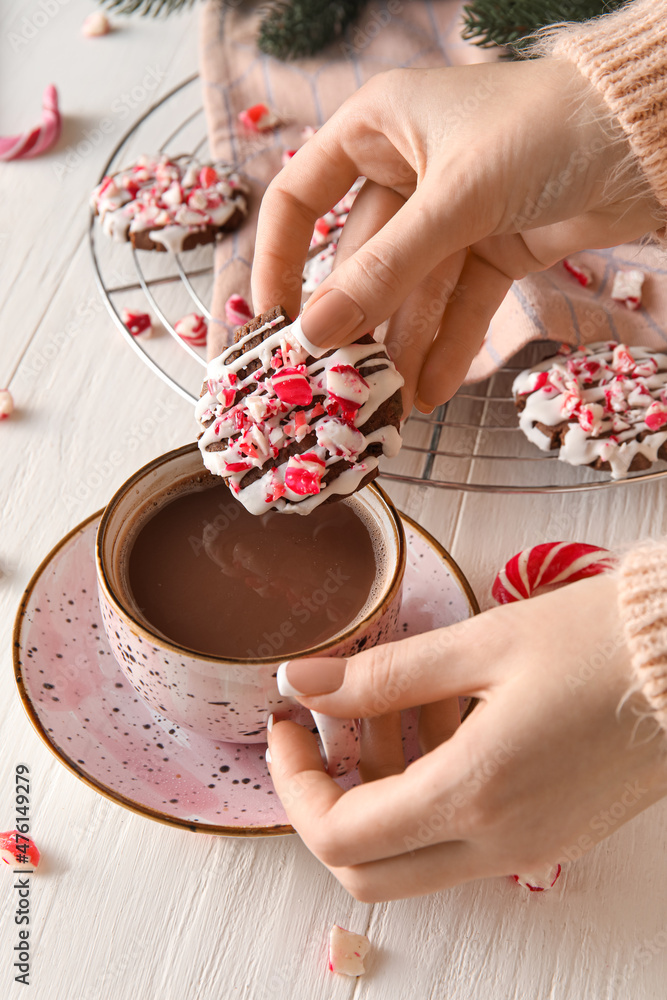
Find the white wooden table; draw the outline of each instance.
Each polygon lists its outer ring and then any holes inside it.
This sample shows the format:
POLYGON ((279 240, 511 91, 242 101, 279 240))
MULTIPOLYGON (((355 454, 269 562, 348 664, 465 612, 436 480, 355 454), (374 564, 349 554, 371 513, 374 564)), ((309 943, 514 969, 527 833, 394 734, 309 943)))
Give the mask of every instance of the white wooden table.
MULTIPOLYGON (((129 123, 156 98, 197 69, 195 12, 153 23, 134 17, 110 38, 87 41, 79 36, 81 20, 94 6, 81 0, 27 3, 0 7, 0 135, 21 130, 38 118, 42 87, 56 82, 67 121, 58 150, 38 160, 0 165, 0 385, 9 384, 17 405, 16 416, 1 426, 0 614, 4 697, 0 701, 0 829, 14 828, 14 765, 23 760, 31 766, 33 832, 46 860, 32 882, 31 986, 28 992, 13 981, 16 897, 9 869, 0 873, 0 996, 50 1000, 197 1000, 207 998, 363 998, 477 1000, 591 1000, 665 997, 667 965, 667 802, 653 807, 578 862, 571 864, 552 893, 528 894, 504 878, 470 884, 423 899, 369 906, 353 900, 295 838, 240 840, 195 835, 163 826, 122 809, 79 781, 54 758, 32 729, 14 689, 10 643, 12 624, 21 593, 40 560, 67 530, 104 504, 124 479, 144 462, 193 437, 193 417, 189 406, 154 377, 129 351, 99 305, 87 247, 87 198, 104 162, 129 123), (329 974, 325 959, 328 930, 334 921, 368 934, 374 944, 366 976, 357 981, 329 974), (107 116, 113 125, 89 151, 77 154, 76 147, 107 116), (160 405, 163 417, 150 421, 160 405)), ((573 538, 610 546, 666 529, 664 481, 594 493, 532 497, 468 494, 390 485, 397 503, 447 546, 467 574, 483 608, 490 604, 490 584, 497 569, 515 550, 550 538, 573 538)))

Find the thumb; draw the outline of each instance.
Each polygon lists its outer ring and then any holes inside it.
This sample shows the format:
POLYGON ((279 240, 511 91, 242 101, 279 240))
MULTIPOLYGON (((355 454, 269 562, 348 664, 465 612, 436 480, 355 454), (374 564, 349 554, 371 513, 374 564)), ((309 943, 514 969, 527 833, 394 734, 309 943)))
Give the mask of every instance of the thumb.
POLYGON ((309 299, 301 315, 301 330, 307 345, 321 350, 351 343, 377 327, 396 311, 409 295, 438 264, 452 253, 483 236, 482 228, 472 226, 465 184, 451 184, 458 196, 449 207, 446 220, 435 208, 438 203, 428 182, 424 182, 382 228, 351 256, 336 268, 309 299))
POLYGON ((463 694, 479 695, 488 686, 494 661, 492 643, 479 641, 478 617, 451 626, 366 650, 347 659, 331 658, 294 659, 281 664, 277 674, 277 683, 281 695, 297 698, 307 708, 327 715, 345 718, 369 718, 463 694))

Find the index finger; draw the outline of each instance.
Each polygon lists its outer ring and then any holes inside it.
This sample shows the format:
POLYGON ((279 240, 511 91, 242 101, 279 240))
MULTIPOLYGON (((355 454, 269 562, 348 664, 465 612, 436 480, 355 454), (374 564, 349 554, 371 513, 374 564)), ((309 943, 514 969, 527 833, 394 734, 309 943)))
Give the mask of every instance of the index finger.
POLYGON ((252 276, 252 298, 256 312, 261 313, 278 304, 282 304, 290 316, 298 315, 301 302, 302 275, 316 220, 329 211, 347 193, 360 172, 343 149, 337 129, 327 123, 292 158, 266 189, 259 212, 252 276))

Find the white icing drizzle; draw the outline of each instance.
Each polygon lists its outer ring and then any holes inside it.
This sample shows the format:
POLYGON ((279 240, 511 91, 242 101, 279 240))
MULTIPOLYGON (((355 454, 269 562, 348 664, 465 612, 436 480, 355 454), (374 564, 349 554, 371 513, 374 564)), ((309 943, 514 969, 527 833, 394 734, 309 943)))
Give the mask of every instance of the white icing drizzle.
POLYGON ((104 233, 118 242, 126 242, 132 233, 147 232, 153 241, 176 253, 182 250, 185 238, 191 233, 201 232, 209 226, 222 227, 237 209, 245 213, 247 188, 245 181, 227 164, 218 162, 205 166, 192 159, 171 161, 165 156, 155 159, 143 155, 133 166, 104 179, 91 195, 91 205, 99 215, 104 233))
POLYGON ((625 477, 635 456, 640 455, 655 463, 660 448, 667 439, 667 355, 642 347, 627 347, 609 341, 591 344, 568 356, 549 358, 540 364, 519 374, 513 384, 513 395, 526 401, 519 418, 520 427, 529 440, 545 452, 551 449, 551 438, 536 427, 538 423, 551 427, 569 421, 557 458, 574 465, 588 465, 600 460, 609 463, 613 479, 625 477), (544 381, 540 373, 547 373, 546 382, 535 389, 535 383, 544 381), (640 442, 637 436, 642 432, 648 432, 640 442))
POLYGON ((304 293, 310 294, 331 274, 338 243, 335 241, 330 243, 322 250, 312 257, 307 260, 304 267, 302 285, 304 293))
MULTIPOLYGON (((285 320, 281 315, 248 334, 208 364, 207 389, 196 405, 195 415, 203 430, 198 443, 207 469, 224 478, 250 513, 260 514, 272 509, 306 514, 330 496, 353 492, 364 477, 378 466, 378 456, 359 457, 373 443, 381 443, 383 455, 394 457, 403 443, 396 427, 388 424, 364 435, 359 429, 404 383, 380 343, 352 344, 338 349, 327 358, 313 359, 298 340, 294 323, 273 333, 256 346, 244 352, 244 345, 285 320), (329 467, 342 459, 354 463, 315 493, 305 496, 295 493, 284 484, 288 460, 278 464, 270 460, 292 441, 298 441, 313 431, 319 444, 307 451, 329 467), (313 389, 314 398, 311 405, 293 404, 278 397, 271 383, 271 373, 278 374, 284 368, 298 368, 313 389), (250 468, 267 468, 262 477, 243 487, 243 479, 250 468), (262 368, 242 379, 237 374, 257 359, 262 368), (209 451, 210 446, 219 442, 227 443, 225 450, 209 451), (341 366, 351 366, 344 376, 331 370, 341 366), (250 385, 255 388, 241 399, 238 391, 250 385), (340 392, 345 387, 346 396, 332 394, 328 381, 340 392), (273 367, 278 350, 284 364, 273 367), (243 462, 247 467, 236 471, 228 467, 243 462), (326 406, 336 407, 339 402, 338 413, 328 414, 326 406), (364 375, 365 370, 381 365, 379 370, 364 375), (240 357, 229 360, 240 349, 240 357)), ((290 385, 290 379, 283 379, 281 385, 290 385)))

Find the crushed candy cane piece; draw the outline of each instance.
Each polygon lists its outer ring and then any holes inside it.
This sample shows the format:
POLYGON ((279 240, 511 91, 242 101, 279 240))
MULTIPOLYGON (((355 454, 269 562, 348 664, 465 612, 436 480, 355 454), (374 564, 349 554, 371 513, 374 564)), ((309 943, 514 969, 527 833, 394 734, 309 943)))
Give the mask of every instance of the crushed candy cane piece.
POLYGON ((548 542, 526 549, 514 555, 497 575, 492 587, 492 596, 500 605, 529 598, 546 588, 550 589, 610 570, 615 567, 615 558, 609 550, 585 543, 563 542, 548 542))
POLYGON ((206 344, 208 327, 204 317, 194 313, 191 313, 180 319, 174 324, 174 328, 177 334, 187 343, 193 346, 203 346, 206 344))
POLYGON ((321 421, 316 428, 317 443, 328 451, 330 455, 335 455, 350 460, 355 460, 364 449, 365 441, 364 435, 354 427, 344 421, 334 417, 329 417, 321 421))
POLYGON ((14 401, 9 389, 0 389, 0 420, 8 419, 14 411, 14 401))
POLYGON ((121 318, 123 323, 132 335, 136 337, 142 334, 146 334, 146 337, 150 337, 153 332, 152 320, 149 314, 135 311, 123 307, 121 314, 121 318))
POLYGON ((225 303, 225 314, 227 322, 232 326, 243 326, 254 317, 250 306, 243 296, 236 294, 232 294, 225 303))
POLYGON ((199 173, 199 183, 202 188, 207 188, 212 187, 218 183, 219 179, 217 172, 212 166, 208 165, 202 167, 199 173))
POLYGON ((295 154, 297 150, 293 149, 286 149, 282 151, 281 160, 282 166, 285 166, 291 159, 295 154))
POLYGON ((7 161, 20 158, 29 158, 39 155, 47 150, 57 142, 61 132, 61 117, 58 107, 58 96, 56 88, 52 85, 48 85, 43 92, 42 105, 42 124, 17 136, 0 138, 0 161, 7 161))
POLYGON ((641 270, 634 269, 627 271, 617 271, 615 275, 611 293, 611 299, 624 303, 626 307, 632 310, 639 309, 642 301, 642 287, 645 279, 645 275, 641 270))
POLYGON ((587 433, 594 437, 599 435, 603 425, 604 414, 604 410, 603 406, 597 403, 588 403, 590 404, 580 406, 578 413, 578 419, 580 427, 587 433))
POLYGON ((275 392, 280 400, 293 406, 306 405, 311 404, 313 397, 313 391, 305 371, 305 367, 301 366, 297 368, 283 367, 273 375, 270 381, 275 392))
POLYGON ((5 863, 13 867, 23 866, 37 868, 40 861, 40 852, 31 838, 14 830, 0 833, 0 856, 5 863))
POLYGON ((100 11, 94 11, 84 19, 81 30, 84 37, 98 37, 108 34, 112 29, 108 18, 104 12, 100 11))
POLYGON ((541 892, 549 889, 553 887, 558 879, 562 870, 560 864, 548 866, 542 874, 513 875, 512 878, 521 886, 528 889, 532 892, 541 892))
POLYGON ((307 452, 302 455, 294 455, 289 458, 285 473, 285 485, 294 493, 301 496, 314 495, 320 492, 322 477, 325 471, 325 461, 313 452, 307 452))
POLYGON ((333 925, 330 934, 328 962, 330 971, 337 973, 355 977, 363 974, 365 969, 363 960, 370 950, 370 941, 365 935, 357 934, 343 928, 338 925, 333 925))
POLYGON ((563 261, 563 265, 566 271, 580 283, 584 287, 589 287, 592 283, 593 278, 591 271, 587 268, 576 264, 566 257, 563 261))
POLYGON ((660 401, 653 401, 646 410, 645 423, 649 430, 656 431, 663 427, 667 422, 667 404, 660 401))
POLYGON ((238 119, 244 127, 251 131, 257 132, 270 131, 278 127, 282 123, 277 114, 265 104, 260 103, 249 108, 243 110, 237 115, 238 119))
POLYGON ((334 416, 340 411, 344 420, 353 421, 357 412, 367 401, 370 395, 370 385, 353 366, 344 364, 335 366, 327 370, 326 385, 328 396, 326 408, 329 415, 334 416))

